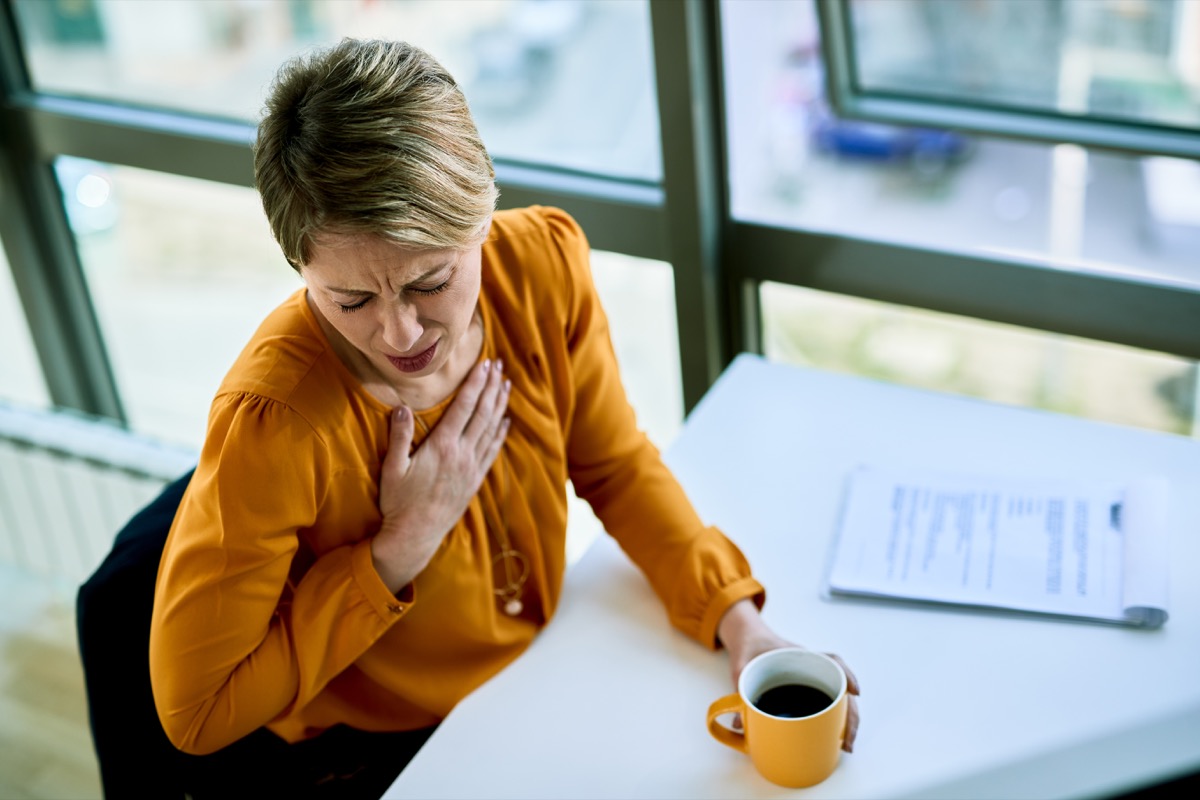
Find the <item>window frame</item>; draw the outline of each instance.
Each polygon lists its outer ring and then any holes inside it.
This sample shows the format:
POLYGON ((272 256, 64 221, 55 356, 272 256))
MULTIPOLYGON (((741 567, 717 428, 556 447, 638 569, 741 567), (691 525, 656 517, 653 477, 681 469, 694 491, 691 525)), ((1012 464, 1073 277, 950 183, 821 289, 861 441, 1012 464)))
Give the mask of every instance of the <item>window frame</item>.
POLYGON ((124 411, 66 215, 52 161, 42 153, 38 136, 24 106, 34 96, 17 36, 13 9, 7 0, 0 7, 0 235, 52 403, 125 422, 124 411))
MULTIPOLYGON (((1200 289, 1169 282, 1138 279, 1044 260, 954 254, 859 238, 773 227, 735 220, 730 211, 718 2, 684 0, 670 3, 648 1, 663 160, 662 183, 610 178, 496 158, 502 208, 540 203, 559 206, 577 217, 595 248, 669 262, 673 270, 685 410, 691 410, 738 351, 762 352, 758 286, 766 280, 1106 341, 1200 359, 1200 289)), ((0 0, 0 202, 6 203, 0 230, 54 404, 126 421, 51 167, 54 157, 65 155, 252 187, 251 124, 34 92, 25 68, 12 0, 0 0)), ((817 0, 823 12, 841 5, 840 0, 817 0)), ((1200 155, 1200 131, 1190 141, 1200 155)))
POLYGON ((829 104, 841 116, 883 123, 947 129, 1046 143, 1070 143, 1137 155, 1160 155, 1200 160, 1200 131, 1173 126, 1005 107, 951 100, 934 100, 892 92, 865 89, 859 79, 850 0, 815 0, 822 33, 821 38, 829 104))

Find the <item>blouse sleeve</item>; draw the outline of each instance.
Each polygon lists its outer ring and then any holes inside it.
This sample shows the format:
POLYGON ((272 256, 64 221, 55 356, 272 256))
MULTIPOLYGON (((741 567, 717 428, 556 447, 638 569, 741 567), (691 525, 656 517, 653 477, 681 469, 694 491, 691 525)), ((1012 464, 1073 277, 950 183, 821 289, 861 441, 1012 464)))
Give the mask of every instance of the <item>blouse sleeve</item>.
POLYGON ((646 576, 677 628, 711 648, 717 647, 717 626, 725 611, 737 600, 751 597, 760 608, 766 597, 740 550, 717 529, 705 526, 654 446, 639 428, 622 384, 606 318, 591 278, 589 246, 579 226, 563 212, 547 212, 553 238, 566 265, 568 299, 566 329, 573 383, 574 406, 568 433, 568 469, 577 493, 588 501, 608 532, 646 576))
POLYGON ((413 598, 392 596, 372 566, 368 541, 331 550, 315 560, 301 577, 293 573, 293 557, 298 551, 298 531, 314 524, 332 470, 324 443, 298 414, 283 404, 254 395, 231 394, 216 399, 199 463, 176 517, 159 568, 150 638, 150 669, 155 702, 166 734, 178 748, 193 754, 208 754, 250 733, 293 707, 303 706, 382 635, 403 613, 413 598))

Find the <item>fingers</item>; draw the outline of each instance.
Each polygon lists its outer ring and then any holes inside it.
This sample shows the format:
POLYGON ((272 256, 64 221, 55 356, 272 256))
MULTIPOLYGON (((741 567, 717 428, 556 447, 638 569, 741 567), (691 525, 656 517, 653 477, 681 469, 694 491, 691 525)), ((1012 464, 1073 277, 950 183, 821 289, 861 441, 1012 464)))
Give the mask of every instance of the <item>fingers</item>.
POLYGON ((841 657, 833 653, 824 654, 832 659, 840 666, 847 676, 847 688, 849 693, 853 695, 860 695, 860 687, 857 678, 841 657))
POLYGON ((499 430, 507 405, 511 383, 503 378, 503 363, 498 361, 485 360, 472 368, 450 407, 434 432, 441 437, 463 438, 480 458, 492 447, 493 441, 499 430))
POLYGON ((489 358, 485 360, 471 369, 454 400, 437 426, 437 431, 444 436, 461 436, 475 412, 478 402, 492 375, 494 365, 489 358))
POLYGON ((859 724, 859 715, 857 697, 860 693, 860 685, 853 672, 839 655, 827 653, 843 670, 846 674, 848 695, 847 714, 842 749, 848 752, 853 752, 853 747, 856 737, 859 724))
POLYGON ((496 459, 502 446, 510 426, 511 420, 506 417, 501 420, 494 430, 480 455, 480 464, 484 473, 489 470, 496 459))
POLYGON ((503 362, 498 360, 491 365, 484 388, 479 397, 462 435, 468 445, 474 446, 477 454, 485 452, 496 432, 506 410, 511 386, 511 382, 503 377, 503 362))
POLYGON ((391 418, 389 447, 383 465, 385 471, 395 471, 401 475, 407 472, 410 460, 410 451, 414 428, 414 419, 412 411, 403 405, 393 409, 391 418))
POLYGON ((848 752, 853 752, 853 745, 856 738, 859 722, 859 715, 857 701, 855 695, 849 695, 848 700, 847 717, 842 749, 848 752))

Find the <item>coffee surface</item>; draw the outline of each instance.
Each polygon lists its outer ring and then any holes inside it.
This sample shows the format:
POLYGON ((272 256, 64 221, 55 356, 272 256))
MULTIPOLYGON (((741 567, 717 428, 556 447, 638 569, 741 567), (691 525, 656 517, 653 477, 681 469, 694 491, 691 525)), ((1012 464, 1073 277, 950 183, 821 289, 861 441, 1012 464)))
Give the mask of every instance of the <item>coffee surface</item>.
POLYGON ((767 690, 754 700, 754 704, 760 711, 776 717, 793 718, 805 717, 818 713, 832 705, 833 699, 826 692, 813 686, 798 684, 785 684, 767 690))

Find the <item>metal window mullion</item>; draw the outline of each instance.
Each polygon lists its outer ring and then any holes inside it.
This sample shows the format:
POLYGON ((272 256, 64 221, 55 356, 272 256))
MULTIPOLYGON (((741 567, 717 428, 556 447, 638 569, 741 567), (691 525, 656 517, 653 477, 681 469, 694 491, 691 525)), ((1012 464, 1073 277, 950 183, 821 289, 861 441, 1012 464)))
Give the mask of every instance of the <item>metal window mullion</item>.
POLYGON ((125 418, 72 236, 59 195, 59 188, 50 164, 32 159, 18 141, 21 123, 10 111, 3 111, 6 130, 0 143, 0 235, 53 403, 121 421, 125 418))
POLYGON ((719 83, 716 57, 716 4, 693 0, 649 3, 663 164, 667 231, 674 276, 685 411, 690 411, 716 379, 732 355, 725 303, 727 295, 722 267, 726 215, 724 155, 720 146, 719 83))
POLYGON ((713 121, 714 131, 719 140, 720 153, 723 158, 721 164, 722 212, 720 268, 724 288, 725 334, 730 356, 743 352, 763 354, 761 282, 753 276, 744 274, 740 267, 742 256, 735 248, 731 234, 734 225, 733 214, 728 130, 726 125, 727 113, 725 105, 728 89, 724 81, 726 58, 722 35, 724 22, 721 17, 722 2, 712 2, 710 6, 712 61, 717 66, 716 81, 716 101, 717 115, 713 121))
POLYGON ((1200 354, 1200 289, 1048 263, 968 255, 738 222, 730 227, 729 242, 743 256, 734 266, 734 279, 771 281, 1087 338, 1197 359, 1200 354))
POLYGON ((521 165, 498 158, 495 163, 501 208, 513 208, 534 205, 547 205, 560 207, 572 215, 586 232, 591 248, 662 261, 669 260, 664 227, 663 191, 660 186, 643 182, 589 175, 580 175, 541 166, 521 165))
POLYGON ((29 79, 22 59, 11 4, 0 4, 0 207, 0 235, 53 403, 124 422, 125 417, 61 197, 51 161, 40 157, 26 113, 14 103, 15 96, 29 91, 29 79))
POLYGON ((40 95, 23 95, 15 100, 27 114, 36 144, 44 158, 62 154, 104 162, 248 187, 254 186, 251 146, 255 129, 248 123, 210 119, 176 112, 131 107, 112 102, 40 95))
MULTIPOLYGON (((64 154, 109 163, 250 187, 254 186, 251 148, 254 130, 249 123, 213 120, 156 110, 133 108, 101 101, 38 96, 21 99, 43 155, 64 154)), ((501 208, 536 204, 561 206, 579 220, 594 247, 659 260, 667 260, 663 218, 662 187, 643 181, 589 175, 537 165, 522 164, 496 159, 501 208)))

